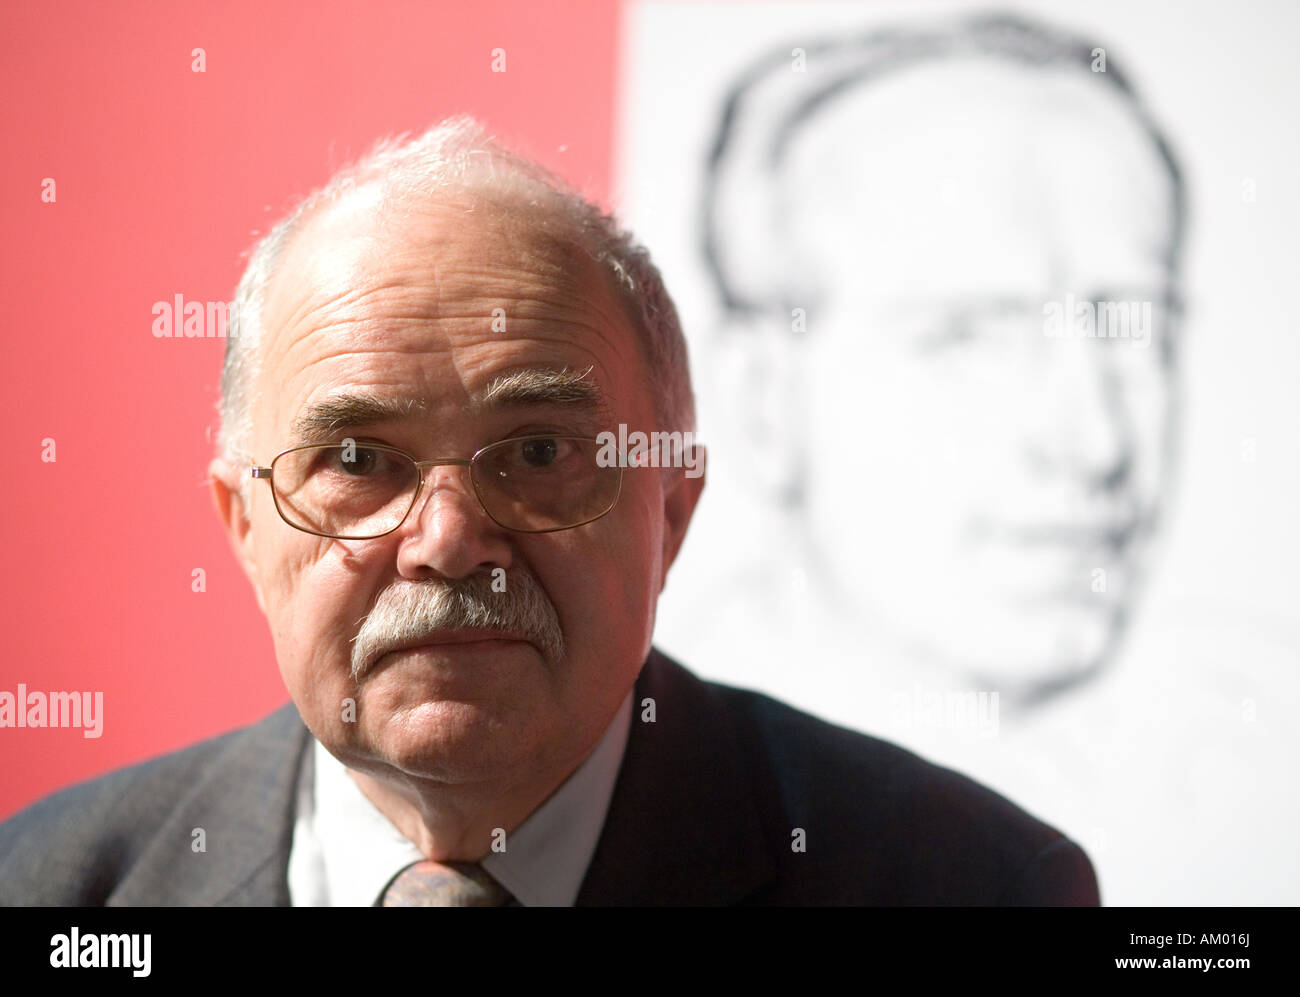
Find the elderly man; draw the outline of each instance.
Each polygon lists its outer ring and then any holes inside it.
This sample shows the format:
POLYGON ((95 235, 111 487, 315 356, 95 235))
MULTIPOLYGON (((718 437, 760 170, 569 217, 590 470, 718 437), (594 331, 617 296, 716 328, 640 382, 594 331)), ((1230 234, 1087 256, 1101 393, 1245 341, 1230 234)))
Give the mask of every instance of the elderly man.
POLYGON ((27 904, 490 905, 812 903, 1097 903, 1095 876, 1079 847, 989 791, 885 743, 827 725, 762 696, 704 683, 651 648, 656 603, 702 490, 697 453, 680 448, 666 463, 627 453, 601 459, 603 433, 693 432, 693 398, 677 315, 648 257, 596 209, 540 170, 500 149, 469 119, 454 119, 405 144, 386 144, 305 202, 258 246, 241 283, 223 383, 221 454, 210 467, 216 506, 269 624, 291 704, 254 726, 62 792, 0 826, 0 895, 27 904))

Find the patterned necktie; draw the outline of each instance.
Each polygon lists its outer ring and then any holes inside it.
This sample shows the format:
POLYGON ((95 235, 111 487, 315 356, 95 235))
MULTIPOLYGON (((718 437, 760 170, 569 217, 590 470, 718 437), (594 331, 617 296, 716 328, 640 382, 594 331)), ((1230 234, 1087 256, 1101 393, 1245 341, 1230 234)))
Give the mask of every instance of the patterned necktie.
POLYGON ((460 862, 440 863, 426 860, 412 863, 398 873, 383 892, 381 906, 441 907, 450 906, 505 906, 513 900, 512 895, 476 863, 460 862))

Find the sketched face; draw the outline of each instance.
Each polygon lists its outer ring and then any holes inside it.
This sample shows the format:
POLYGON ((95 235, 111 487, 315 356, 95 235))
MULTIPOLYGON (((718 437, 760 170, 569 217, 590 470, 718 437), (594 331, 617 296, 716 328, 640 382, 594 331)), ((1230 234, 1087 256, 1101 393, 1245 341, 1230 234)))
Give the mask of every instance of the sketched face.
POLYGON ((1174 221, 1170 182, 1152 141, 1106 86, 1072 70, 1024 70, 974 59, 913 69, 837 98, 814 114, 794 135, 781 178, 792 305, 807 304, 807 401, 806 511, 817 571, 866 626, 884 628, 908 647, 1009 695, 1023 695, 1070 682, 1105 660, 1132 604, 1165 484, 1175 398, 1174 346, 1167 302, 1174 287, 1166 262, 1174 221), (1099 320, 1115 338, 1086 338, 1089 302, 1113 302, 1099 320))

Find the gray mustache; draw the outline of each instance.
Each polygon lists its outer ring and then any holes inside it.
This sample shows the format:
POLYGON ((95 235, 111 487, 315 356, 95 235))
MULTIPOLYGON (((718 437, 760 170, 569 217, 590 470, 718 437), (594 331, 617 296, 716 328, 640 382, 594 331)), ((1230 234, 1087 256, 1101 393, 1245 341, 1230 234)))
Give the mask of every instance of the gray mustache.
POLYGON ((556 664, 564 657, 564 642, 558 616, 551 601, 530 572, 507 574, 505 591, 493 591, 491 574, 481 573, 459 580, 405 583, 384 589, 353 642, 351 668, 353 679, 359 682, 382 656, 399 645, 449 630, 464 629, 504 630, 520 634, 535 644, 548 664, 556 664))

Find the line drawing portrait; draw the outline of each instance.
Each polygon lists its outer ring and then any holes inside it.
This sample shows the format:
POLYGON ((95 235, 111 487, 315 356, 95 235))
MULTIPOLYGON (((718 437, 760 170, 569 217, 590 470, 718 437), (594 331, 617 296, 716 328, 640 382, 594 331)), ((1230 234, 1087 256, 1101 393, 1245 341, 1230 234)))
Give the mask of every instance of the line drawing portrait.
POLYGON ((1180 261, 1187 228, 1183 174, 1169 143, 1121 69, 1092 41, 1016 15, 984 15, 831 38, 796 52, 810 67, 800 72, 786 46, 757 60, 726 95, 707 167, 701 230, 703 255, 724 308, 722 355, 751 351, 739 424, 751 430, 746 455, 784 514, 819 601, 832 616, 888 636, 907 660, 926 662, 1026 708, 1083 683, 1110 663, 1139 604, 1162 513, 1173 487, 1179 408, 1180 261))

